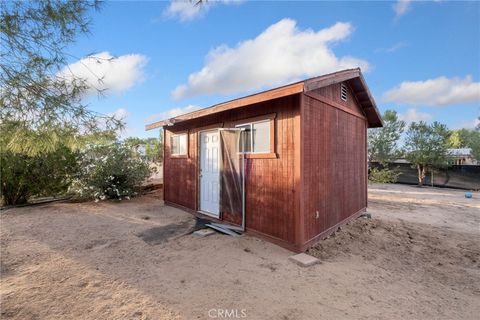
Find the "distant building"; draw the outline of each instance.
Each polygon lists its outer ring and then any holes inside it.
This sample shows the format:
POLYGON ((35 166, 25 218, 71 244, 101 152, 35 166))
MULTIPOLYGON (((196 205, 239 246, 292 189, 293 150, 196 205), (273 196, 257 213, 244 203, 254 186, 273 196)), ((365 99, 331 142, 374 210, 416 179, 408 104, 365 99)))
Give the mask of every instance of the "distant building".
POLYGON ((392 161, 392 163, 409 163, 409 161, 404 158, 399 158, 397 159, 392 161))
POLYGON ((456 165, 476 165, 480 162, 474 158, 471 151, 472 151, 471 148, 450 148, 452 149, 448 149, 449 155, 450 155, 449 164, 456 165))
MULTIPOLYGON (((448 165, 480 165, 480 161, 474 158, 470 148, 451 148, 447 149, 449 156, 448 165)), ((399 158, 391 162, 393 163, 398 164, 411 163, 407 159, 403 158, 399 158)))
POLYGON ((140 144, 136 150, 137 151, 139 155, 144 156, 148 155, 147 154, 146 149, 147 151, 147 145, 145 144, 140 144))
POLYGON ((144 144, 136 144, 131 146, 132 151, 139 155, 143 157, 146 156, 146 150, 147 146, 144 144))

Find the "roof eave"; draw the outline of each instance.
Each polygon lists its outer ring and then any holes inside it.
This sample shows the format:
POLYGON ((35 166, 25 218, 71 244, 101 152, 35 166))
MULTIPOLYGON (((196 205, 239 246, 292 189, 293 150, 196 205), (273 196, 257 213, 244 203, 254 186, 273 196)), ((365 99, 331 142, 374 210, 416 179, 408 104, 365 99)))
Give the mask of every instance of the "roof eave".
POLYGON ((253 104, 271 100, 291 95, 300 93, 304 91, 304 81, 291 84, 244 97, 214 105, 210 107, 198 110, 172 118, 156 122, 145 126, 145 130, 151 130, 156 128, 163 127, 177 123, 201 117, 220 112, 238 108, 253 104))
POLYGON ((357 78, 359 82, 355 86, 360 88, 353 94, 360 95, 364 95, 367 97, 359 101, 368 121, 368 128, 383 127, 383 122, 374 99, 370 92, 359 67, 354 69, 349 69, 309 79, 277 88, 218 104, 182 115, 150 124, 146 125, 144 129, 149 130, 172 125, 176 123, 194 119, 212 114, 242 107, 253 104, 304 92, 310 91, 337 83, 346 81, 355 82, 357 78))
POLYGON ((363 86, 365 89, 366 93, 368 96, 370 102, 370 106, 367 106, 366 109, 373 109, 374 113, 373 117, 375 121, 369 121, 369 128, 374 128, 383 127, 384 123, 378 108, 372 94, 370 92, 362 73, 360 71, 359 78, 363 86))
POLYGON ((369 90, 360 68, 353 69, 348 69, 327 75, 305 80, 305 92, 311 91, 341 82, 349 82, 355 84, 355 87, 360 89, 354 90, 354 94, 358 97, 360 95, 364 95, 366 99, 357 99, 367 118, 369 128, 383 127, 383 122, 374 99, 369 90))

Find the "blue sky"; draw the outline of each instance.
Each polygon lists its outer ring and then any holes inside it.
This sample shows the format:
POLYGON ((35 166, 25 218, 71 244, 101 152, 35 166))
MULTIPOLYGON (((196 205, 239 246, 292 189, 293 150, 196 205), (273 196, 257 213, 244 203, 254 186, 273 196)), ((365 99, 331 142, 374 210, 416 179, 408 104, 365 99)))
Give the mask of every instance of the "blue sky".
POLYGON ((73 69, 81 76, 92 72, 105 78, 102 85, 108 88, 106 96, 99 98, 92 94, 87 100, 91 109, 104 113, 114 113, 125 118, 128 127, 122 136, 158 136, 158 130, 144 132, 144 125, 174 115, 301 79, 349 67, 361 66, 368 84, 381 111, 394 108, 407 121, 423 120, 444 122, 451 128, 473 127, 480 112, 480 2, 419 2, 406 0, 395 2, 291 2, 209 1, 206 6, 192 8, 190 3, 162 2, 105 2, 102 10, 93 14, 91 34, 80 38, 69 49, 73 69), (95 63, 85 57, 92 53, 107 58, 112 56, 119 58, 110 62, 95 63), (88 72, 82 69, 86 65, 90 66, 88 72))

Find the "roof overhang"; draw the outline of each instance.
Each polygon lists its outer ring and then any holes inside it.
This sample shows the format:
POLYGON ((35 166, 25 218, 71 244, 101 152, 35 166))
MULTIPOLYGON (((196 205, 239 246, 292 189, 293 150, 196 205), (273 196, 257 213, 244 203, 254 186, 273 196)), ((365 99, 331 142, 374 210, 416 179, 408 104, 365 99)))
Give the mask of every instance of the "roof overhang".
POLYGON ((334 84, 344 82, 348 83, 357 101, 360 105, 367 119, 369 128, 382 127, 383 125, 383 121, 374 99, 370 92, 359 67, 354 69, 349 69, 321 76, 314 78, 308 79, 304 81, 305 84, 304 91, 307 92, 311 91, 334 84))
POLYGON ((359 68, 341 71, 309 79, 244 97, 218 104, 172 118, 152 123, 145 126, 146 131, 161 127, 170 126, 182 122, 229 110, 235 109, 258 103, 292 95, 310 91, 330 85, 342 82, 348 82, 358 102, 362 108, 368 121, 368 127, 382 127, 383 123, 378 109, 359 68))
POLYGON ((304 81, 292 84, 266 91, 248 96, 237 99, 214 105, 213 106, 195 111, 169 119, 164 120, 153 123, 146 126, 146 130, 149 130, 197 118, 220 112, 243 107, 249 105, 262 102, 303 92, 304 88, 304 81))

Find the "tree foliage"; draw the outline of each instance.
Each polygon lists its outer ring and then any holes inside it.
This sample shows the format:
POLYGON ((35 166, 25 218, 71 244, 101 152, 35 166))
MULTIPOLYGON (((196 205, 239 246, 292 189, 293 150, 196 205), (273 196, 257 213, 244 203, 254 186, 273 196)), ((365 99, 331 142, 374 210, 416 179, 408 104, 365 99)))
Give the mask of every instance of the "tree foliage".
POLYGON ((54 196, 66 192, 77 170, 77 163, 75 153, 65 146, 60 146, 53 152, 39 154, 34 156, 30 156, 7 151, 1 152, 0 157, 1 197, 5 205, 13 205, 25 203, 33 196, 54 196))
POLYGON ((472 151, 472 155, 475 159, 480 160, 480 126, 476 129, 468 129, 464 128, 457 130, 452 131, 450 135, 448 140, 448 144, 450 148, 470 148, 472 151))
POLYGON ((0 179, 1 183, 0 196, 4 205, 13 205, 28 202, 32 197, 61 195, 70 192, 84 199, 95 198, 100 199, 129 197, 136 194, 136 187, 144 181, 153 171, 143 157, 139 157, 130 147, 117 141, 115 137, 106 134, 83 136, 85 148, 74 150, 66 146, 57 146, 55 150, 45 153, 39 153, 32 156, 7 150, 3 150, 0 155, 0 179))
POLYGON ((368 133, 368 154, 370 163, 374 161, 383 164, 385 164, 398 158, 402 152, 398 142, 405 128, 405 121, 399 120, 396 112, 392 110, 386 110, 383 116, 384 126, 381 128, 370 129, 368 133))
POLYGON ((448 145, 448 138, 450 134, 446 126, 437 122, 435 122, 430 125, 422 121, 417 123, 411 123, 406 134, 405 146, 406 158, 418 171, 418 185, 422 186, 424 183, 427 171, 435 168, 439 168, 446 165, 448 160, 448 155, 447 151, 448 145))
POLYGON ((0 127, 0 180, 1 189, 0 196, 5 204, 10 205, 25 203, 32 197, 45 196, 53 196, 65 193, 76 175, 78 170, 78 157, 79 151, 61 143, 67 139, 76 139, 81 145, 110 143, 116 139, 114 133, 109 131, 103 131, 86 135, 74 137, 60 128, 55 128, 47 135, 48 139, 36 139, 40 132, 24 126, 23 136, 19 137, 14 135, 20 124, 8 122, 1 122, 0 127), (7 148, 7 143, 23 144, 23 152, 19 152, 13 148, 7 148), (30 148, 34 150, 49 148, 48 143, 56 146, 48 152, 30 152, 30 148), (33 140, 45 145, 35 147, 30 145, 33 140), (55 136, 62 137, 54 142, 55 136))
POLYGON ((378 168, 374 167, 369 170, 369 179, 371 182, 380 183, 393 183, 397 182, 398 178, 401 174, 398 170, 394 170, 387 168, 378 168))
POLYGON ((89 87, 85 80, 72 75, 64 76, 60 71, 67 66, 69 58, 77 58, 66 53, 67 47, 75 40, 78 35, 88 33, 89 27, 88 13, 99 8, 99 1, 76 1, 46 0, 42 1, 0 1, 0 122, 9 126, 11 140, 5 142, 4 147, 11 151, 25 153, 31 156, 41 152, 51 152, 58 146, 78 143, 77 137, 107 129, 113 130, 121 126, 120 122, 112 117, 106 116, 90 111, 82 102, 86 91, 89 87))
POLYGON ((463 143, 462 144, 462 140, 460 136, 460 130, 452 130, 450 134, 447 143, 449 148, 461 148, 463 143))

